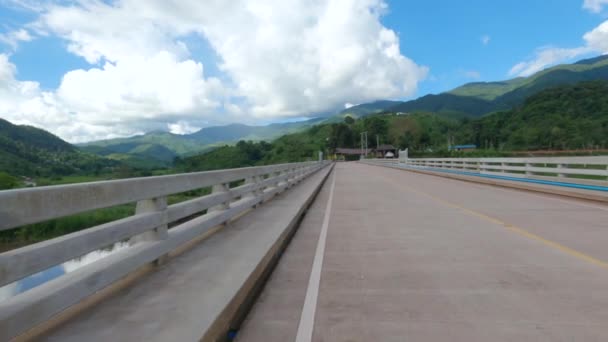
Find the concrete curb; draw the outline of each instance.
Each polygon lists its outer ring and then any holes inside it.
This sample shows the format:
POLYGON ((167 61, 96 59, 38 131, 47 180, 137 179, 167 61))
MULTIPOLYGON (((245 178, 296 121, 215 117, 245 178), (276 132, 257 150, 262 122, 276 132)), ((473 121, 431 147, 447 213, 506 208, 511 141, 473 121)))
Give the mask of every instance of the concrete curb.
MULTIPOLYGON (((335 164, 331 164, 327 172, 316 186, 311 194, 300 207, 297 213, 286 226, 283 232, 274 243, 233 299, 214 323, 201 339, 203 341, 229 341, 228 334, 232 331, 237 331, 251 309, 277 264, 282 254, 290 242, 296 231, 304 215, 318 194, 331 173, 335 164)), ((322 168, 319 172, 325 172, 322 168)))

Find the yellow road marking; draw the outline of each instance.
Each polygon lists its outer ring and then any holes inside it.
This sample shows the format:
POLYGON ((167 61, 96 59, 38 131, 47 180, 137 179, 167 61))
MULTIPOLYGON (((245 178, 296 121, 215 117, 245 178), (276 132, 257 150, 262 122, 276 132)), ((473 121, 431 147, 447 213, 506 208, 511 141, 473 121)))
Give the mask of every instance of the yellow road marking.
POLYGON ((477 211, 456 204, 435 196, 413 188, 398 182, 396 183, 410 191, 427 197, 435 201, 450 207, 461 210, 470 215, 503 226, 510 231, 524 237, 540 242, 545 245, 554 248, 574 257, 592 264, 608 269, 608 262, 606 262, 558 243, 554 241, 548 240, 540 236, 530 232, 520 227, 508 223, 496 218, 489 216, 477 211))

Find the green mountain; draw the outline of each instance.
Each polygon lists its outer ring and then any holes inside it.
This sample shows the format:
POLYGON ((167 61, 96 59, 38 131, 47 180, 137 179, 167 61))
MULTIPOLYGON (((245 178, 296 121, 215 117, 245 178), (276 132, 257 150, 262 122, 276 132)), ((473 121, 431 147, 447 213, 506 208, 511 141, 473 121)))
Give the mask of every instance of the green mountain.
MULTIPOLYGON (((393 106, 382 108, 385 112, 433 112, 449 117, 478 117, 493 112, 510 109, 523 103, 526 98, 548 88, 564 85, 574 84, 585 81, 608 80, 608 55, 584 60, 571 64, 558 65, 539 72, 528 77, 520 77, 509 80, 497 82, 479 82, 469 83, 445 93, 434 95, 427 95, 411 101, 403 102, 398 102, 393 106)), ((355 112, 360 111, 368 115, 376 112, 365 110, 370 107, 374 107, 375 102, 353 107, 349 110, 355 112)))
POLYGON ((547 89, 527 98, 522 105, 514 109, 486 116, 474 121, 470 121, 460 127, 456 135, 459 142, 475 143, 479 146, 487 145, 502 149, 515 150, 525 150, 548 149, 560 150, 565 149, 591 149, 608 147, 608 81, 591 81, 547 89))
POLYGON ((78 145, 83 149, 98 154, 104 154, 117 153, 122 154, 137 153, 138 146, 161 145, 176 154, 183 154, 201 149, 200 143, 193 139, 189 139, 188 137, 167 132, 154 131, 142 135, 125 138, 120 138, 96 141, 86 143, 78 145))
POLYGON ((16 125, 0 118, 0 171, 17 176, 38 176, 61 175, 80 173, 98 173, 107 168, 114 167, 115 163, 81 151, 47 131, 30 126, 16 125))
POLYGON ((323 120, 321 119, 311 119, 311 120, 287 123, 276 123, 264 126, 252 126, 241 124, 233 124, 222 126, 217 126, 204 128, 199 131, 187 136, 189 139, 193 139, 203 145, 234 143, 241 140, 261 141, 262 140, 272 140, 282 135, 300 131, 323 120))
POLYGON ((119 161, 134 168, 141 168, 145 169, 162 168, 168 166, 172 163, 177 154, 165 146, 160 144, 148 143, 124 142, 106 146, 98 146, 90 145, 81 147, 81 150, 113 160, 119 161))
POLYGON ((241 140, 249 140, 253 141, 272 140, 285 134, 297 132, 308 128, 324 119, 312 119, 306 121, 287 123, 277 123, 264 126, 252 126, 241 124, 233 124, 222 126, 207 127, 189 135, 178 135, 165 132, 153 132, 138 136, 90 142, 79 145, 83 150, 103 156, 128 162, 132 158, 137 159, 139 164, 142 158, 168 164, 177 156, 193 155, 224 144, 233 144, 241 140))

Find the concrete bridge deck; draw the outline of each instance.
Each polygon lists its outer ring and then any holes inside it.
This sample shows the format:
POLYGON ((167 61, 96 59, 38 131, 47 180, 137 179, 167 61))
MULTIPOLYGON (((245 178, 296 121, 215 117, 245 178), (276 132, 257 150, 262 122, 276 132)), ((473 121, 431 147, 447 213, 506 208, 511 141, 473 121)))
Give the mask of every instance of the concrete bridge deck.
MULTIPOLYGON (((236 333, 236 341, 513 341, 608 341, 608 206, 566 198, 501 188, 359 163, 338 163, 327 179, 244 322, 236 333)), ((240 295, 241 285, 251 287, 258 269, 257 262, 276 255, 279 243, 295 224, 294 219, 330 171, 326 168, 285 193, 229 225, 196 247, 175 258, 44 336, 45 340, 67 341, 102 340, 190 341, 199 339, 216 324, 223 304, 240 295)))
POLYGON ((476 184, 398 170, 354 163, 337 164, 238 333, 237 341, 569 341, 608 341, 608 206, 570 199, 476 184))

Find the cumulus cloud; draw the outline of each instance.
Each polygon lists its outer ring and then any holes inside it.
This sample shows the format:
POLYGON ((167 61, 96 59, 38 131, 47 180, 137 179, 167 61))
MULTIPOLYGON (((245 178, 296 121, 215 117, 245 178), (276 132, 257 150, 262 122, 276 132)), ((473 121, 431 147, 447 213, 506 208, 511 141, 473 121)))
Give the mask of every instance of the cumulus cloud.
POLYGON ((199 111, 206 112, 218 108, 222 104, 218 101, 223 95, 223 89, 220 81, 215 78, 204 78, 202 64, 191 60, 179 61, 174 55, 162 50, 156 55, 149 58, 143 57, 135 57, 122 59, 115 63, 106 62, 102 68, 94 68, 87 70, 76 70, 66 73, 56 93, 70 109, 91 118, 87 121, 102 124, 110 124, 117 121, 133 121, 149 119, 159 116, 182 116, 189 113, 194 114, 199 111), (111 116, 100 116, 98 112, 111 113, 111 116))
POLYGON ((584 35, 584 39, 588 47, 593 50, 604 54, 608 53, 608 20, 607 20, 593 30, 589 32, 584 35))
POLYGON ((27 42, 33 40, 33 38, 27 30, 23 29, 19 29, 17 30, 2 34, 0 34, 0 42, 1 42, 9 46, 12 50, 16 50, 19 43, 22 42, 27 42))
POLYGON ((608 54, 608 21, 605 21, 594 29, 583 36, 585 43, 583 46, 572 48, 548 47, 543 47, 538 49, 530 60, 521 62, 512 67, 509 72, 509 76, 528 76, 545 68, 550 66, 580 57, 587 54, 593 53, 608 54))
POLYGON ((12 107, 0 111, 0 115, 47 128, 72 142, 138 133, 153 129, 166 129, 178 133, 187 133, 206 124, 305 116, 339 108, 346 103, 359 103, 376 99, 406 97, 415 94, 418 82, 426 77, 427 70, 402 54, 398 34, 382 25, 380 18, 388 6, 381 0, 288 0, 279 2, 268 0, 203 1, 127 0, 108 2, 90 0, 74 3, 57 2, 39 9, 39 20, 27 26, 38 34, 56 36, 66 40, 68 52, 81 57, 92 65, 87 69, 67 71, 58 89, 51 92, 41 92, 37 83, 16 81, 13 65, 10 72, 12 85, 31 87, 29 96, 21 95, 10 101, 12 107), (193 56, 188 46, 193 38, 207 41, 216 54, 221 77, 206 77, 200 56, 193 56), (43 107, 38 114, 31 116, 18 107, 24 102, 33 100, 43 107))
POLYGON ((583 7, 588 10, 594 13, 600 13, 603 9, 604 6, 608 5, 608 0, 584 0, 584 2, 583 7))
POLYGON ((209 117, 212 111, 221 106, 220 102, 209 100, 223 97, 223 89, 219 81, 213 78, 204 79, 202 73, 202 64, 191 61, 177 62, 169 53, 162 52, 150 59, 139 59, 122 61, 115 64, 108 62, 101 68, 94 68, 87 70, 76 70, 66 73, 57 91, 42 91, 37 82, 16 80, 15 75, 17 70, 5 54, 0 54, 0 116, 17 124, 27 124, 47 129, 72 142, 127 136, 144 133, 151 130, 171 128, 167 123, 180 123, 182 133, 191 133, 192 129, 209 117))
POLYGON ((218 16, 208 19, 204 28, 211 43, 222 58, 221 68, 234 80, 238 93, 247 98, 251 112, 255 117, 296 116, 331 109, 348 102, 362 102, 379 98, 400 97, 414 94, 418 82, 426 76, 427 71, 400 53, 399 39, 395 33, 381 25, 379 18, 385 4, 380 1, 288 1, 230 2, 233 7, 221 9, 232 13, 230 21, 218 16))
POLYGON ((56 98, 55 94, 51 92, 45 92, 40 89, 39 83, 28 81, 18 81, 15 77, 17 70, 14 64, 9 61, 8 55, 4 54, 0 54, 0 116, 18 124, 27 124, 42 127, 51 127, 56 128, 70 124, 70 119, 69 115, 63 115, 63 111, 56 98))

